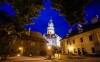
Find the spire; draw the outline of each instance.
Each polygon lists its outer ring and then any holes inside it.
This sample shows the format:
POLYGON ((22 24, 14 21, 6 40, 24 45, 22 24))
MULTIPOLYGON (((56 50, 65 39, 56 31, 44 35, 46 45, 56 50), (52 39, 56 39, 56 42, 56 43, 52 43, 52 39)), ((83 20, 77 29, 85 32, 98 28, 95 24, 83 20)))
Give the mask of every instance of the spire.
POLYGON ((52 20, 52 16, 48 24, 48 26, 52 26, 53 27, 54 26, 52 20))
POLYGON ((50 34, 54 34, 54 25, 52 21, 52 16, 48 24, 47 33, 50 34))

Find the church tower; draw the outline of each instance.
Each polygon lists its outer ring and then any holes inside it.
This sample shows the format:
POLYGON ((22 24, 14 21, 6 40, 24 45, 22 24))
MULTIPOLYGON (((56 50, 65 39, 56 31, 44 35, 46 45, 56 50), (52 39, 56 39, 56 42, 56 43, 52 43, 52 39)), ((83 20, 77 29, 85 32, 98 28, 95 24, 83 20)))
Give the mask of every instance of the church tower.
POLYGON ((55 34, 54 28, 54 24, 52 23, 52 19, 51 19, 48 24, 47 30, 47 34, 55 34))
POLYGON ((55 30, 54 25, 52 21, 52 20, 51 18, 48 24, 47 30, 47 34, 44 34, 43 37, 48 41, 47 46, 53 46, 57 47, 60 46, 60 41, 58 41, 62 38, 60 37, 56 34, 55 35, 55 30))

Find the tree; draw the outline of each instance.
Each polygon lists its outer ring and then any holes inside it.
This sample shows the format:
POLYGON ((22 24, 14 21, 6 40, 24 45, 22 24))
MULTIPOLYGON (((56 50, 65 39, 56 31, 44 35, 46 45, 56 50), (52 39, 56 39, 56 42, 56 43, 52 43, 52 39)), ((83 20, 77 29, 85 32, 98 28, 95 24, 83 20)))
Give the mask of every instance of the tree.
POLYGON ((83 18, 87 15, 86 14, 84 11, 85 7, 91 0, 51 0, 52 2, 52 7, 57 9, 60 10, 60 14, 63 15, 65 15, 66 19, 69 23, 72 27, 75 23, 86 23, 86 20, 83 18))
POLYGON ((19 20, 19 18, 15 16, 9 16, 9 14, 6 13, 5 11, 0 11, 0 56, 2 56, 3 57, 3 59, 6 59, 7 57, 5 57, 6 56, 10 53, 10 48, 9 45, 10 45, 10 41, 12 41, 14 38, 16 38, 22 35, 20 35, 24 33, 25 34, 26 30, 25 30, 24 24, 19 20), (5 58, 4 58, 5 57, 5 58))
POLYGON ((24 22, 25 23, 30 23, 31 22, 31 18, 38 16, 39 15, 38 11, 39 13, 39 10, 43 8, 43 5, 42 0, 1 0, 0 2, 2 6, 4 2, 9 2, 7 3, 11 4, 14 9, 16 13, 16 16, 20 18, 20 20, 24 22))
POLYGON ((42 7, 43 9, 43 5, 42 0, 0 0, 0 5, 4 5, 4 2, 9 2, 7 3, 11 4, 14 9, 14 10, 16 13, 16 15, 14 16, 9 16, 9 14, 8 13, 4 11, 0 11, 0 55, 8 55, 9 53, 9 43, 12 39, 13 41, 13 38, 16 38, 20 36, 24 33, 26 33, 26 30, 24 25, 26 24, 33 23, 32 20, 32 18, 38 16, 39 14, 38 10, 39 11, 42 7))
POLYGON ((5 20, 4 23, 6 24, 3 24, 1 23, 0 33, 4 28, 7 32, 13 33, 11 32, 16 32, 16 34, 19 34, 19 32, 23 32, 25 29, 24 25, 26 24, 33 23, 32 20, 33 17, 37 17, 39 14, 39 10, 44 7, 43 6, 42 0, 0 0, 0 5, 3 5, 5 1, 6 3, 7 1, 10 5, 11 4, 14 9, 16 13, 16 16, 15 17, 11 17, 3 12, 4 13, 1 13, 2 18, 3 18, 1 21, 0 19, 0 23, 2 21, 3 23, 3 19, 5 20), (15 23, 12 23, 13 22, 15 23))
POLYGON ((9 53, 9 42, 11 37, 10 36, 8 33, 12 30, 13 30, 12 26, 13 28, 13 24, 12 21, 13 21, 11 17, 4 11, 0 11, 0 56, 8 55, 9 53))

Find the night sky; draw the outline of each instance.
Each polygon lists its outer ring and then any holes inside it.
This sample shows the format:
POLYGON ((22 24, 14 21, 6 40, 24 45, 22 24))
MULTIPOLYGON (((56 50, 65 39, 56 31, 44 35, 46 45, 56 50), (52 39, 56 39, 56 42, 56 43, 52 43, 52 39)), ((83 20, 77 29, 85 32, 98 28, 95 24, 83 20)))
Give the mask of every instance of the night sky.
MULTIPOLYGON (((38 18, 33 18, 35 24, 33 25, 28 25, 27 24, 26 29, 31 28, 31 30, 41 32, 42 34, 46 34, 47 30, 48 23, 51 18, 52 18, 54 25, 55 29, 55 33, 62 37, 64 37, 68 32, 68 30, 70 27, 68 23, 68 21, 67 23, 64 17, 65 16, 60 16, 59 13, 59 11, 50 7, 51 6, 51 2, 49 0, 48 2, 44 2, 44 3, 45 8, 44 9, 40 11, 40 16, 36 17, 38 18)), ((98 15, 100 18, 100 0, 92 0, 92 2, 91 2, 86 6, 85 11, 86 12, 88 16, 85 17, 85 19, 89 22, 87 24, 91 23, 91 21, 90 23, 91 19, 94 15, 98 15)), ((11 5, 6 2, 6 4, 5 2, 3 6, 0 6, 0 10, 4 10, 5 11, 11 16, 15 16, 16 15, 11 5)), ((74 31, 76 29, 76 25, 72 27, 74 31)))

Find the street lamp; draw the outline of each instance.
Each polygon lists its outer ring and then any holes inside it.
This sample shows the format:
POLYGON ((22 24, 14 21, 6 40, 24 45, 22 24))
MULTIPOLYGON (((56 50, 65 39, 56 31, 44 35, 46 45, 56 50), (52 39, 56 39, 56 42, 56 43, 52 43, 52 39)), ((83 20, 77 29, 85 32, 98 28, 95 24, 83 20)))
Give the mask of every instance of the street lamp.
POLYGON ((19 56, 23 54, 23 47, 19 47, 18 49, 18 53, 17 56, 19 56))
POLYGON ((73 51, 74 47, 72 46, 70 46, 69 49, 69 51, 73 51))
POLYGON ((47 46, 48 50, 48 59, 51 59, 51 46, 47 46))
POLYGON ((20 56, 20 54, 17 54, 17 56, 20 56))
POLYGON ((48 50, 52 49, 51 48, 51 46, 48 46, 48 50))
POLYGON ((73 53, 71 52, 75 49, 73 48, 75 47, 71 46, 68 48, 70 53, 73 53))
POLYGON ((23 48, 21 47, 19 47, 19 50, 23 50, 23 48))

